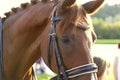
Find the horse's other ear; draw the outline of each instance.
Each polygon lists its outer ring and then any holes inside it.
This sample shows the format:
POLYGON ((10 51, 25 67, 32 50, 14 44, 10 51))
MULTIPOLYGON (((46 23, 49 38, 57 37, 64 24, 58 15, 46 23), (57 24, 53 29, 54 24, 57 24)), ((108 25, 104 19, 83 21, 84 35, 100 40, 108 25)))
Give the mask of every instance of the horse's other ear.
POLYGON ((60 13, 63 12, 68 8, 69 8, 74 4, 76 0, 62 0, 60 4, 60 8, 59 11, 60 13))
POLYGON ((95 1, 91 1, 86 3, 82 5, 88 14, 90 14, 96 12, 98 10, 99 10, 100 7, 104 1, 105 0, 93 0, 95 1))

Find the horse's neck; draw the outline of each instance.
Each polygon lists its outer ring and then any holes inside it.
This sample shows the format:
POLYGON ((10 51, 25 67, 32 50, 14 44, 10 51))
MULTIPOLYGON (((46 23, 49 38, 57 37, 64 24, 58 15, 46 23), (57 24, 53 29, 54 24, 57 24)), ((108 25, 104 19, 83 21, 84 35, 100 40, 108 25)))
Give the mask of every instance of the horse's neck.
MULTIPOLYGON (((38 40, 41 35, 42 32, 47 24, 46 19, 47 21, 49 17, 52 10, 52 5, 48 4, 40 3, 41 4, 37 4, 25 10, 18 13, 15 13, 17 14, 9 17, 5 22, 3 28, 3 43, 4 61, 5 73, 7 77, 8 80, 12 80, 9 78, 12 78, 14 76, 16 78, 22 77, 25 73, 40 56, 40 51, 39 47, 40 43, 40 40, 38 40), (17 75, 14 75, 15 74, 17 75)), ((18 78, 17 80, 19 80, 18 78)))

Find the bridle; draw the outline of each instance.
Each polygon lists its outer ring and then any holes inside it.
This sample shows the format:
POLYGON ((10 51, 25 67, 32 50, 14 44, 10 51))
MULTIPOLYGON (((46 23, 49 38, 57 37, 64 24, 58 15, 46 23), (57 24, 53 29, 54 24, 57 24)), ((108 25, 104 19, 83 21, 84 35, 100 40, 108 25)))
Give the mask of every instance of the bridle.
MULTIPOLYGON (((68 70, 66 70, 65 65, 60 54, 59 48, 57 40, 56 31, 56 21, 58 21, 62 19, 58 16, 57 15, 57 11, 55 5, 54 8, 51 19, 51 22, 49 36, 48 40, 47 55, 47 63, 49 68, 51 63, 50 62, 51 55, 50 52, 51 41, 53 44, 52 43, 53 47, 53 52, 54 50, 53 54, 55 59, 55 61, 57 72, 57 80, 68 80, 72 78, 78 77, 78 76, 87 74, 92 73, 98 72, 97 71, 97 67, 95 63, 86 64, 81 66, 76 67, 68 70)), ((53 79, 55 78, 51 79, 51 80, 55 80, 53 79)))
MULTIPOLYGON (((59 52, 59 49, 57 39, 55 28, 56 28, 56 21, 59 21, 60 19, 61 18, 57 16, 56 8, 54 7, 53 13, 51 19, 51 23, 49 36, 48 41, 47 56, 47 60, 49 68, 50 66, 50 57, 51 59, 50 49, 51 41, 53 41, 53 49, 55 58, 55 62, 57 70, 57 80, 61 80, 65 79, 63 80, 68 80, 72 78, 78 77, 78 76, 87 74, 97 72, 97 66, 93 63, 80 66, 67 70, 65 69, 64 62, 63 63, 62 58, 59 52)), ((3 61, 2 46, 2 34, 0 36, 0 80, 5 80, 5 76, 4 72, 3 61)), ((0 33, 2 33, 2 22, 0 20, 0 31, 1 31, 0 33)))

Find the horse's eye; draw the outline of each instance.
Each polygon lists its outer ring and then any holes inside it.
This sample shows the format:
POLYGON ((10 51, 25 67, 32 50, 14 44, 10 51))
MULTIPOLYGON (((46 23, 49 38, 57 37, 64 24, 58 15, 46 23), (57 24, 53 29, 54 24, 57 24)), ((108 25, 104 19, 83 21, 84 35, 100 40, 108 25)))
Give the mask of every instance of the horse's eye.
POLYGON ((85 31, 89 29, 91 27, 87 27, 83 25, 80 23, 78 23, 77 27, 85 31))
POLYGON ((64 43, 68 44, 70 41, 70 40, 69 36, 65 35, 61 37, 61 41, 64 43))

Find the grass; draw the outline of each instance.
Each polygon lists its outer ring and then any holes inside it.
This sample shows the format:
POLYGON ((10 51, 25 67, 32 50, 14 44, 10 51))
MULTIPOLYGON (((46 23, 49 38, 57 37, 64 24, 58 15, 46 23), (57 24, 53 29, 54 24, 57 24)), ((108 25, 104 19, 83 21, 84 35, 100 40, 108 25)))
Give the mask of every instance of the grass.
MULTIPOLYGON (((49 75, 45 73, 42 74, 38 75, 37 76, 37 80, 50 80, 50 78, 51 78, 56 75, 49 75)), ((113 69, 111 67, 111 72, 109 77, 108 80, 114 80, 113 71, 113 69)))
POLYGON ((120 39, 97 39, 95 43, 96 44, 118 44, 120 41, 120 39))
POLYGON ((110 73, 108 79, 109 80, 114 80, 113 68, 112 64, 110 68, 110 73))
POLYGON ((37 79, 40 80, 51 80, 49 79, 55 76, 56 75, 51 75, 45 73, 38 75, 37 73, 37 79))

